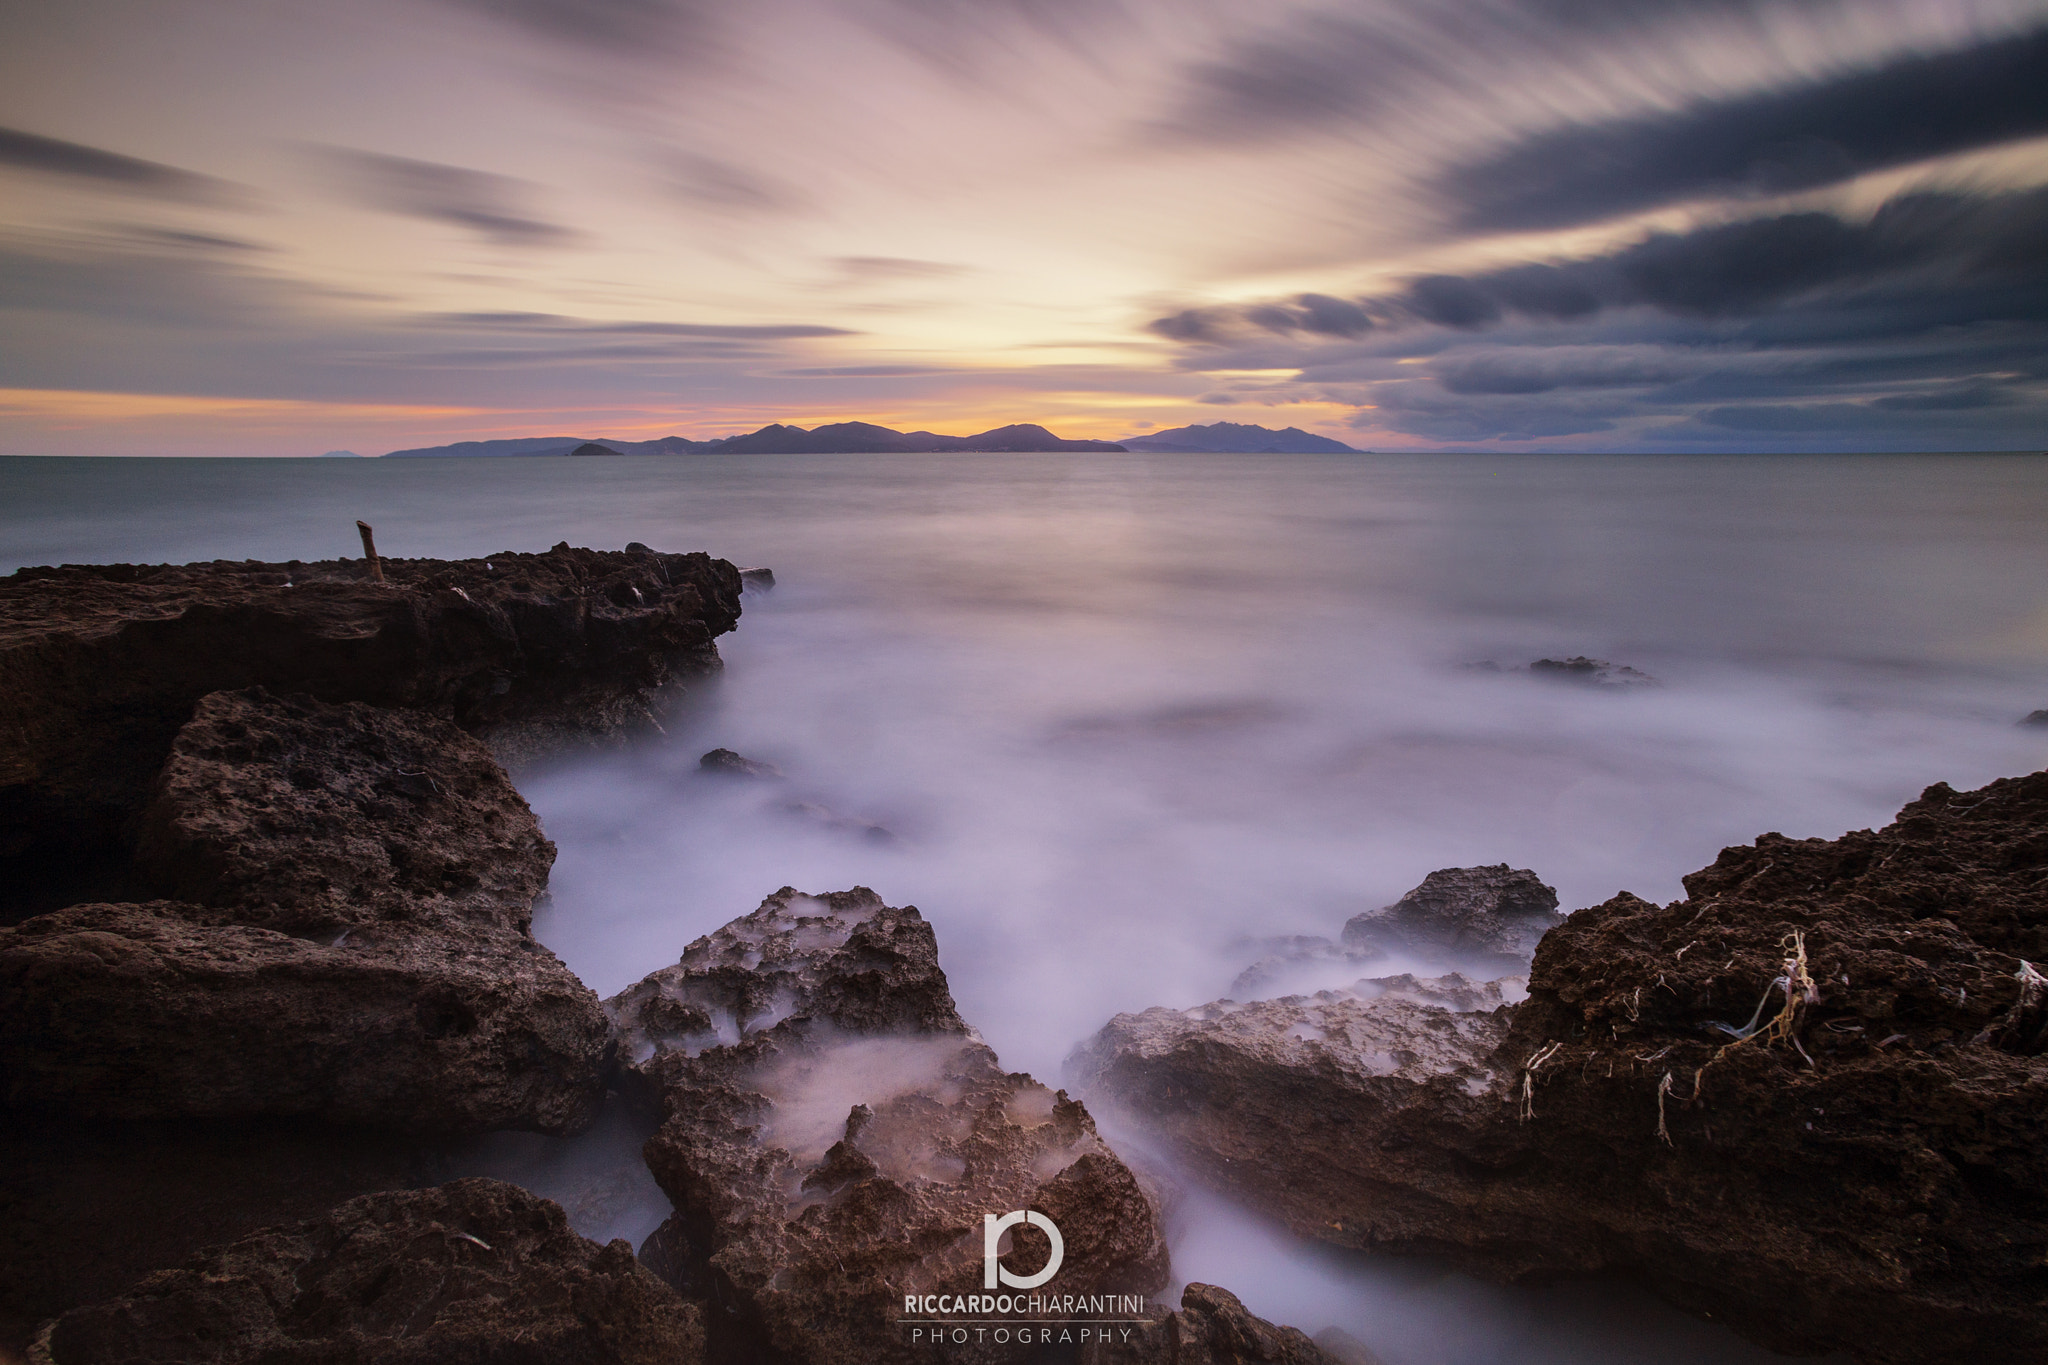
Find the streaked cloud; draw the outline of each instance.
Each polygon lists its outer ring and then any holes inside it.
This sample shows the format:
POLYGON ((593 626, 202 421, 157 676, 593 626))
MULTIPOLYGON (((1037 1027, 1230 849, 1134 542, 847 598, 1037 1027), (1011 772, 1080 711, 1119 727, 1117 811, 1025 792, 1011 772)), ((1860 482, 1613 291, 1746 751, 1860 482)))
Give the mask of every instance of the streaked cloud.
POLYGON ((364 206, 465 228, 496 244, 515 247, 563 246, 579 235, 567 227, 528 215, 519 205, 533 195, 533 187, 515 178, 426 161, 340 147, 322 147, 309 150, 337 188, 364 206))
POLYGON ((1443 172, 1432 185, 1451 205, 1454 224, 1472 232, 1566 227, 1688 200, 1765 198, 1840 182, 1873 171, 2048 133, 2048 28, 1951 52, 1910 56, 1871 70, 1789 88, 1699 103, 1679 110, 1545 131, 1443 172))
POLYGON ((172 200, 211 203, 233 202, 243 195, 242 189, 228 181, 152 161, 11 128, 0 128, 0 166, 63 177, 136 194, 172 200))

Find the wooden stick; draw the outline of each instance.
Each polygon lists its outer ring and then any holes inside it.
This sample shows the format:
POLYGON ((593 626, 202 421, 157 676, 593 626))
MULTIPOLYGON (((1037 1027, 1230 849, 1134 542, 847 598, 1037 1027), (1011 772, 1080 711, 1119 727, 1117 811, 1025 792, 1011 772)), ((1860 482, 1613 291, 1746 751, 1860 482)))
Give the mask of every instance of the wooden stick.
POLYGON ((356 523, 360 534, 365 555, 369 564, 372 578, 377 581, 385 581, 379 556, 374 544, 372 527, 359 519, 356 523))

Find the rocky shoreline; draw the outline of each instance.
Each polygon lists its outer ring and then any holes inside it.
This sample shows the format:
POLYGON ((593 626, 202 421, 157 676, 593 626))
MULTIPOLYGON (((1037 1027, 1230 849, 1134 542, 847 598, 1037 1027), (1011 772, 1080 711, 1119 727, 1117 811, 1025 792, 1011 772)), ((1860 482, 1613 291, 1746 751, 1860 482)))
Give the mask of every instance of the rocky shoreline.
MULTIPOLYGON (((2048 772, 1963 793, 1935 785, 1886 828, 1825 840, 1766 835, 1684 879, 1689 898, 1660 907, 1626 894, 1563 918, 1537 944, 1523 1002, 1461 978, 1365 980, 1350 990, 1119 1016, 1075 1054, 1069 1073, 1085 1097, 1161 1139, 1193 1176, 1276 1215, 1298 1234, 1351 1249, 1437 1255, 1503 1281, 1618 1271, 1773 1348, 1805 1354, 1839 1348, 1871 1362, 1963 1362, 2048 1355, 2048 1151, 2039 1121, 2048 1093, 2048 999, 2035 965, 2048 949, 2048 772)), ((1485 924, 1497 908, 1476 896, 1470 918, 1485 924)))
MULTIPOLYGON (((1570 915, 1527 869, 1447 869, 1331 938, 1274 943, 1237 986, 1272 998, 1118 1016, 1074 1054, 1071 1094, 1004 1067, 952 1001, 930 921, 861 887, 809 896, 787 886, 606 1002, 530 935, 555 851, 504 769, 559 745, 612 742, 648 727, 718 668, 715 640, 740 620, 741 571, 707 556, 557 548, 481 560, 31 568, 0 582, 0 870, 10 873, 0 963, 0 1350, 59 1365, 104 1361, 814 1362, 1076 1360, 1118 1365, 1369 1361, 1369 1350, 1260 1321, 1224 1288, 1190 1284, 1171 1310, 1160 1175, 1130 1167, 1102 1137, 1088 1106, 1146 1132, 1185 1173, 1269 1212, 1303 1236, 1355 1250, 1435 1254, 1500 1280, 1622 1271, 1768 1345, 1890 1363, 2048 1354, 2048 1155, 2037 1130, 2048 1067, 2048 773, 1959 794, 1937 785, 1885 829, 1826 841, 1767 835, 1686 879, 1688 898, 1660 908, 1626 895, 1570 915), (446 1179, 449 1143, 488 1132, 578 1133, 609 1103, 632 1106, 654 1130, 642 1155, 674 1212, 640 1248, 578 1237, 559 1206, 502 1180, 446 1179), (1032 1354, 988 1334, 930 1335, 994 1288, 983 1217, 1030 1211, 1002 1236, 1004 1286, 1056 1268, 1032 1354), (1459 962, 1466 976, 1370 975, 1394 952, 1459 962), (1358 971, 1353 985, 1312 995, 1271 995, 1294 972, 1358 971)), ((707 768, 757 777, 761 766, 717 750, 707 768)))

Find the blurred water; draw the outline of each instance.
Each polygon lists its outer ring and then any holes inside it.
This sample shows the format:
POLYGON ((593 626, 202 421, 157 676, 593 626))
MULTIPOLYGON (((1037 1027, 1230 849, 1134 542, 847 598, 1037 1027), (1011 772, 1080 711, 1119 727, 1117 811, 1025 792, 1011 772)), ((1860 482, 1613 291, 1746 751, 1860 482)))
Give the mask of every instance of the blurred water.
MULTIPOLYGON (((813 892, 864 884, 932 919, 957 1001, 1009 1065, 1053 1080, 1068 1049, 1117 1011, 1215 998, 1269 934, 1331 934, 1356 911, 1389 902, 1436 867, 1503 861, 1537 870, 1574 907, 1626 890, 1669 900, 1682 874, 1768 829, 1802 837, 1879 824, 1933 780, 1964 787, 2043 765, 2048 736, 2014 722, 2048 700, 2048 460, 1992 456, 1035 456, 1031 455, 439 461, 0 461, 0 571, 35 562, 352 555, 356 517, 373 522, 386 554, 446 556, 635 540, 773 567, 778 587, 749 595, 722 684, 660 742, 519 774, 561 856, 536 932, 602 994, 618 990, 785 883, 813 892), (1515 671, 1533 659, 1581 653, 1635 666, 1663 682, 1625 695, 1552 684, 1515 671), (781 784, 700 775, 697 755, 720 745, 782 768, 781 784)), ((1401 1361, 1493 1361, 1519 1336, 1470 1322, 1553 1321, 1552 1308, 1471 1310, 1458 1295, 1387 1290, 1368 1270, 1244 1231, 1207 1204, 1178 1234, 1181 1272, 1239 1287, 1252 1306, 1311 1329, 1339 1322, 1401 1361), (1383 1318, 1447 1324, 1429 1351, 1352 1326, 1366 1303, 1383 1318)), ((1642 1306, 1561 1311, 1584 1327, 1576 1361, 1645 1359, 1613 1321, 1667 1323, 1666 1359, 1748 1359, 1727 1334, 1642 1306)))

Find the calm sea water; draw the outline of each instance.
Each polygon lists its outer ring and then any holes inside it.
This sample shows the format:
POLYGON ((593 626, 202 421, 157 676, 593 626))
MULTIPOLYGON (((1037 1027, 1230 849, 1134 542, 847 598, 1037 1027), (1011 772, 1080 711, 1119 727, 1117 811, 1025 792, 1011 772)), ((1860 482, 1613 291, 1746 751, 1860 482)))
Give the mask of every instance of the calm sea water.
MULTIPOLYGON (((313 558, 357 554, 354 519, 370 520, 387 555, 453 557, 570 544, 698 549, 777 572, 774 592, 748 595, 721 684, 662 741, 519 774, 561 855, 537 932, 601 993, 613 993, 785 883, 816 891, 863 883, 932 920, 959 1006, 1011 1066, 1056 1079, 1066 1052, 1116 1011, 1219 997, 1265 935, 1333 933, 1351 913, 1389 902, 1435 867, 1501 862, 1534 869, 1574 907, 1626 890, 1662 901, 1722 847, 1768 830, 1822 837, 1877 824, 1937 779, 1964 788, 2048 762, 2048 732, 2014 723, 2048 701, 2048 459, 1988 456, 918 456, 369 461, 0 460, 0 573, 28 563, 313 558), (1621 694, 1545 683, 1517 670, 1533 659, 1585 654, 1640 668, 1662 684, 1621 694), (774 788, 699 777, 697 755, 720 745, 780 766, 788 781, 774 788)), ((1611 1290, 1504 1291, 1409 1264, 1335 1257, 1296 1245, 1221 1201, 1195 1199, 1176 1230, 1177 1273, 1232 1286, 1256 1309, 1306 1328, 1343 1324, 1396 1364, 1764 1359, 1723 1332, 1611 1290)))

